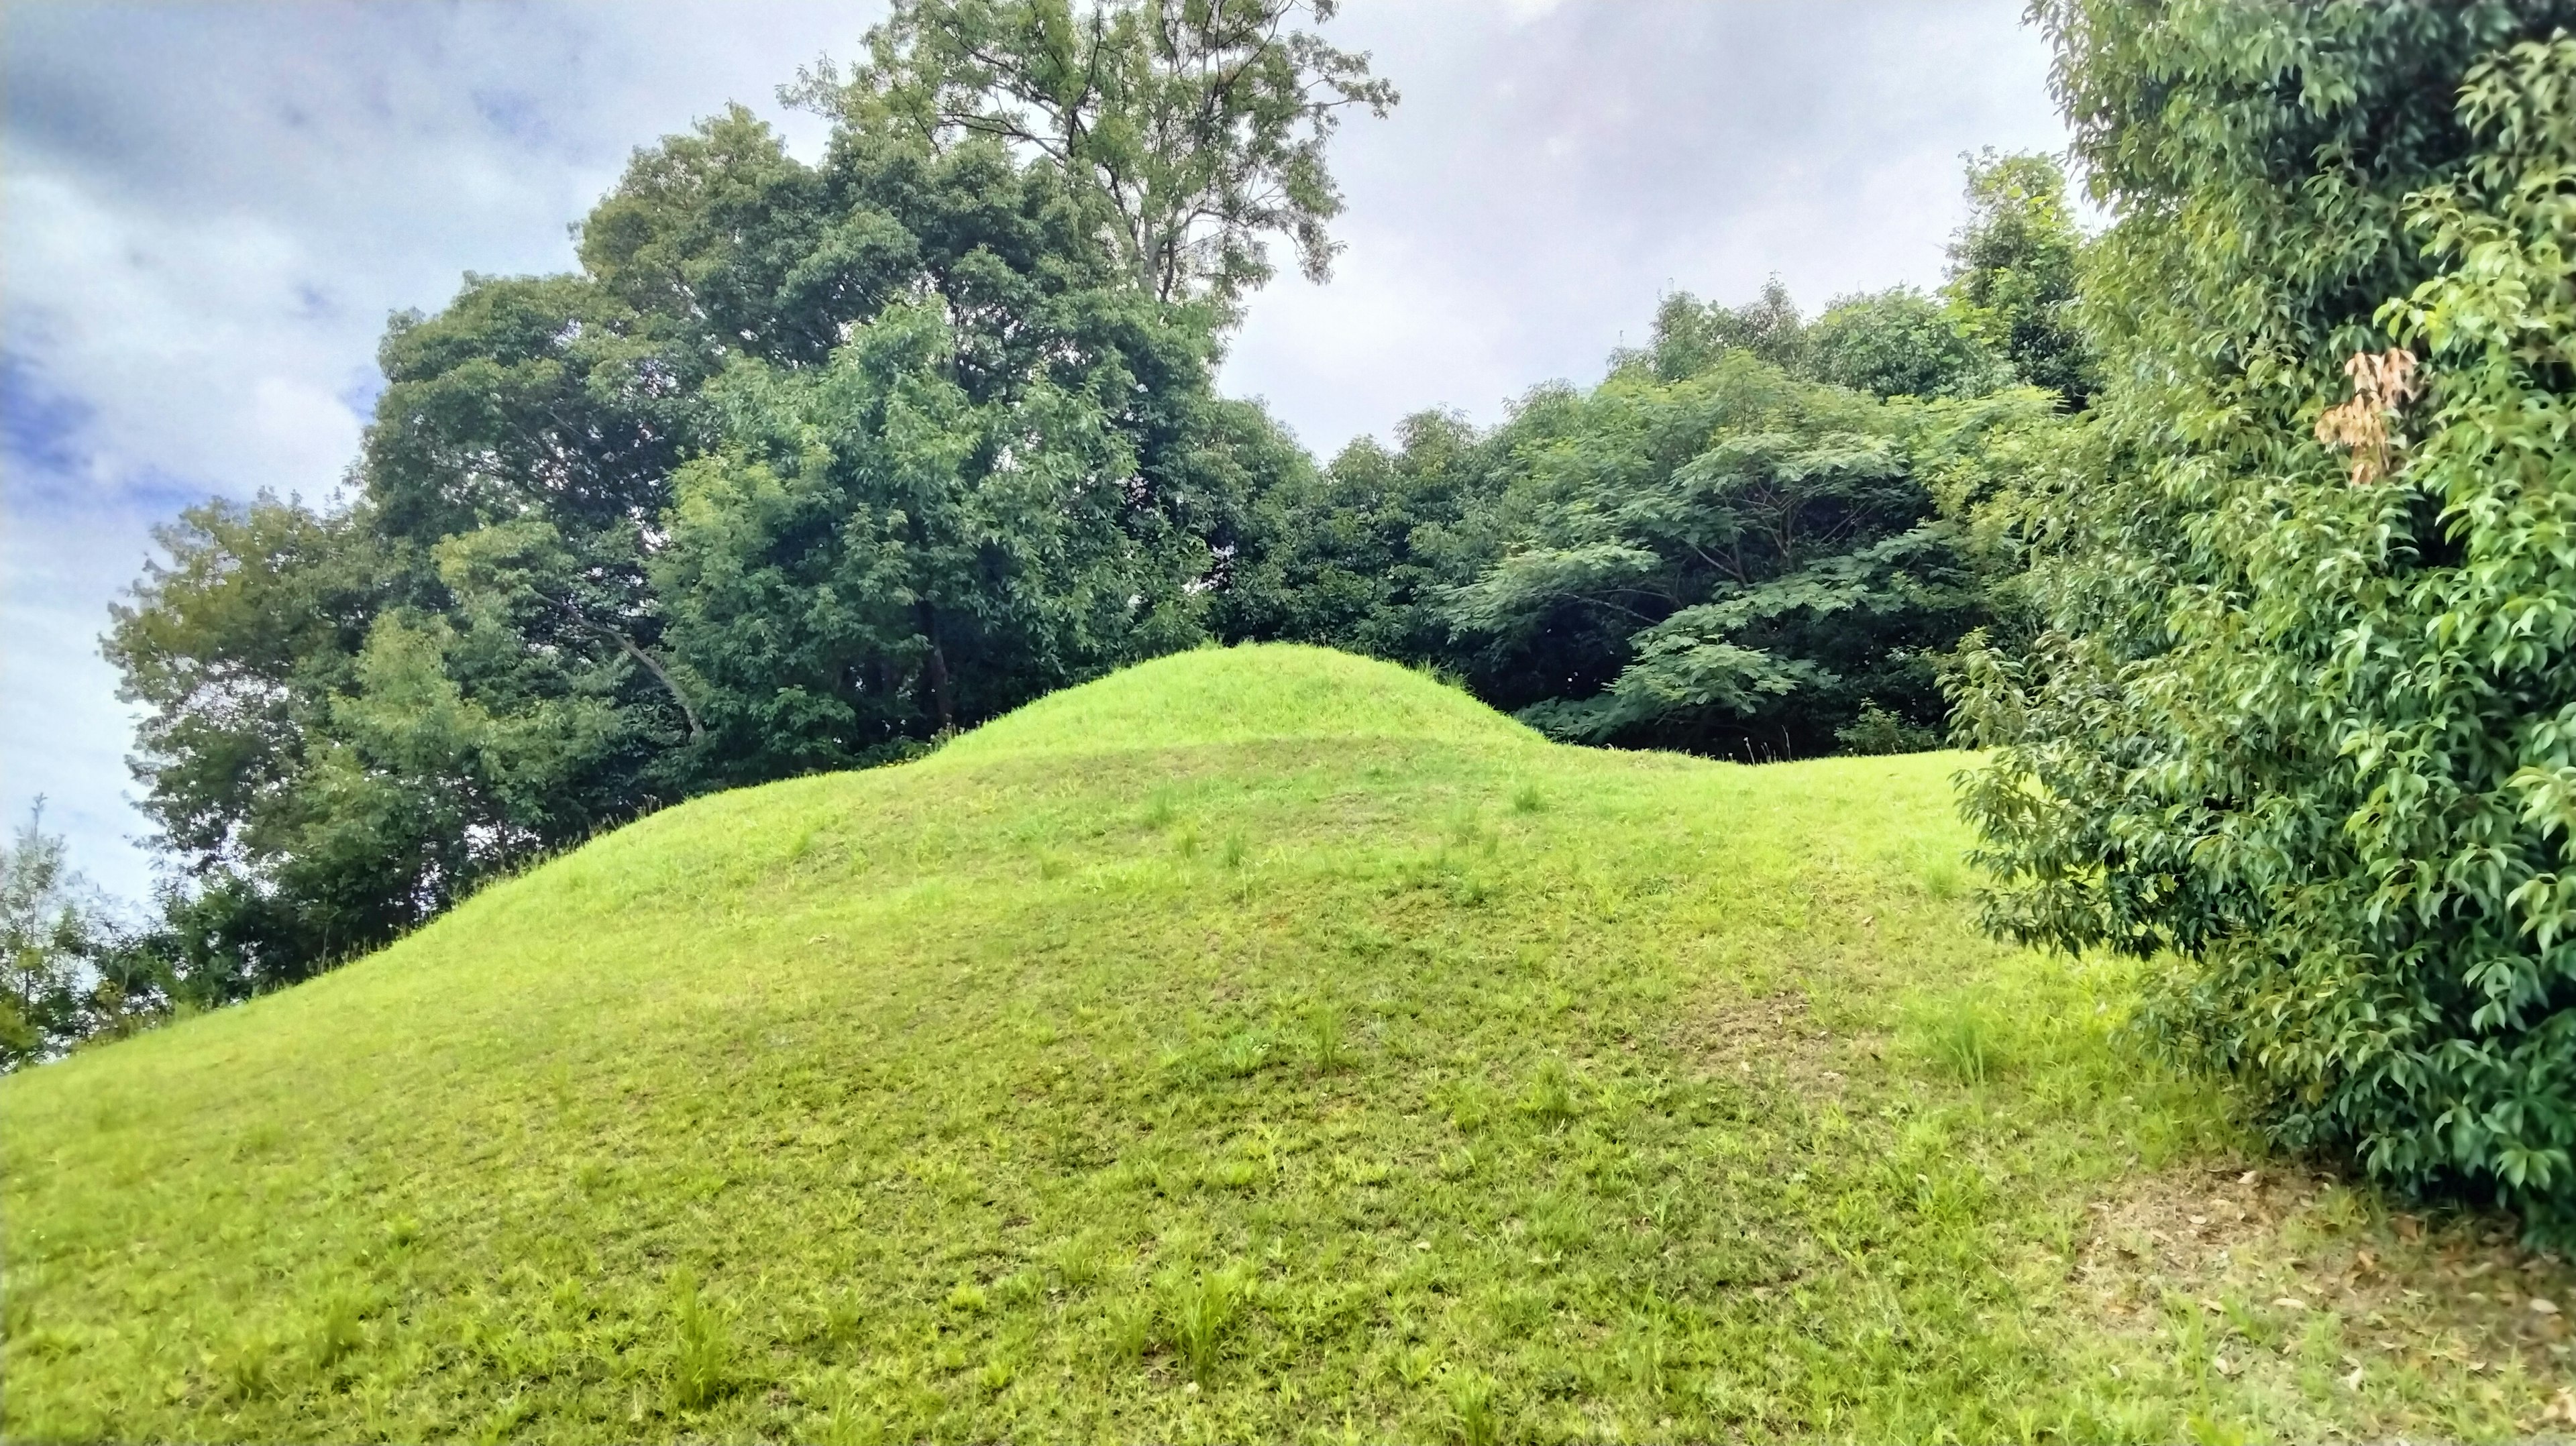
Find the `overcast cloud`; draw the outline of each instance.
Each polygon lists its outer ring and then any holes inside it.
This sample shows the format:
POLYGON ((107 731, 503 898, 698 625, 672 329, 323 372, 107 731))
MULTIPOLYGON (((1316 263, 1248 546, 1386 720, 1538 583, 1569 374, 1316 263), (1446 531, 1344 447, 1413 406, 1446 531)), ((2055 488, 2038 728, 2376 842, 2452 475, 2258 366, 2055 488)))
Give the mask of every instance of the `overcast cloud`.
MULTIPOLYGON (((132 897, 150 882, 122 760, 131 726, 95 645, 110 602, 141 570, 153 525, 205 495, 335 491, 379 384, 372 353, 388 312, 443 304, 464 274, 557 271, 573 264, 567 228, 612 181, 630 149, 738 99, 780 123, 802 155, 819 151, 819 126, 772 103, 772 88, 820 53, 846 54, 879 7, 867 4, 433 3, 260 4, 13 4, 0 11, 0 640, 0 807, 13 827, 37 793, 93 878, 132 897)), ((1611 346, 1639 339, 1663 291, 1742 300, 1776 272, 1811 312, 1837 293, 1939 281, 1943 244, 1959 219, 1962 151, 2061 148, 2040 38, 2018 25, 2019 0, 1865 3, 1352 0, 1331 36, 1373 54, 1406 97, 1389 121, 1352 120, 1334 154, 1350 206, 1337 231, 1348 247, 1327 286, 1286 278, 1257 298, 1225 370, 1228 390, 1261 397, 1320 454, 1426 406, 1455 407, 1486 423, 1534 383, 1596 378, 1611 346)))

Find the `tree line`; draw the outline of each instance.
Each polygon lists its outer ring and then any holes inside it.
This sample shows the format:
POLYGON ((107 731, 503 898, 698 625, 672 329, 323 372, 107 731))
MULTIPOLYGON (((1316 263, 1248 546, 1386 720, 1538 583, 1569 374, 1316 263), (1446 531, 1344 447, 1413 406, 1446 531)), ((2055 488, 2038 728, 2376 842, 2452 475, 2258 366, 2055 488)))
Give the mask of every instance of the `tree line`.
MULTIPOLYGON (((1987 612, 1991 569, 1963 520, 1984 476, 2081 398, 2082 344, 2069 323, 2076 235, 2055 167, 2035 156, 1981 159, 1947 287, 1844 299, 1807 321, 1778 286, 1736 308, 1675 296, 1597 387, 1541 386, 1490 430, 1435 411, 1319 465, 1258 405, 1219 396, 1212 377, 1244 302, 1283 253, 1324 276, 1338 205, 1323 146, 1345 114, 1384 113, 1396 91, 1317 33, 1331 7, 923 2, 870 33, 861 64, 808 71, 785 93, 832 120, 826 154, 809 165, 740 107, 642 150, 578 229, 580 270, 551 277, 473 277, 442 311, 394 318, 378 352, 385 384, 343 503, 270 496, 188 509, 115 617, 105 648, 144 715, 133 766, 176 881, 152 926, 116 936, 120 998, 215 1004, 304 977, 416 927, 492 877, 657 807, 717 788, 898 760, 1037 696, 1143 658, 1215 641, 1306 639, 1439 669, 1560 737, 1759 759, 1931 745, 1945 717, 1938 662, 1987 612)), ((61 949, 16 968, 19 1058, 99 1026, 61 949)))

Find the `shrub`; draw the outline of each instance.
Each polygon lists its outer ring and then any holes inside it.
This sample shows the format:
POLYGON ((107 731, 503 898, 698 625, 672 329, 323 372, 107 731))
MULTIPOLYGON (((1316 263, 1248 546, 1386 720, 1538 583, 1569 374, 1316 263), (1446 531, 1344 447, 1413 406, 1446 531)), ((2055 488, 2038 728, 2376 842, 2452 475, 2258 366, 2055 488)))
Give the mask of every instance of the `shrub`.
POLYGON ((2566 421, 2576 300, 2566 253, 2576 122, 2576 5, 2148 7, 2054 0, 2042 12, 2060 47, 2059 84, 2098 192, 2119 218, 2088 259, 2088 305, 2107 363, 2073 479, 1999 504, 2032 560, 2028 641, 1968 647, 1953 682, 1964 740, 1995 751, 1965 778, 1964 806, 1982 832, 1988 923, 2008 937, 2162 959, 2141 1020, 2169 1054, 2229 1073, 2276 1142, 2347 1153, 2404 1190, 2481 1193, 2521 1212, 2535 1233, 2566 1238, 2576 1212, 2576 874, 2567 869, 2576 798, 2576 452, 2566 421))

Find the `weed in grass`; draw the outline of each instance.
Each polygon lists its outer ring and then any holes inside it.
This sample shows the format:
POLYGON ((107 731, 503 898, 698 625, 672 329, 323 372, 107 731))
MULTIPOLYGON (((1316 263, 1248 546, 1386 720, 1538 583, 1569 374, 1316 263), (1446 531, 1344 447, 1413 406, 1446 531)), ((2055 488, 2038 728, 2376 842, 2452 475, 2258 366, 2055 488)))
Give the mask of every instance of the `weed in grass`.
POLYGON ((1559 1125, 1573 1118, 1579 1111, 1572 1074, 1562 1059, 1550 1057, 1541 1061, 1521 1096, 1518 1105, 1521 1113, 1544 1124, 1559 1125))
POLYGON ((986 1292, 981 1285, 972 1281, 965 1281, 957 1284, 946 1294, 945 1305, 951 1311, 963 1315, 981 1315, 988 1310, 990 1303, 986 1292))
POLYGON ((1053 1267, 1067 1288, 1078 1290, 1087 1289, 1100 1281, 1106 1270, 1106 1254, 1095 1234, 1085 1231, 1058 1242, 1051 1253, 1053 1267))
POLYGON ((1316 1068, 1320 1073, 1333 1074, 1348 1068, 1351 1062, 1346 1046, 1343 1015, 1338 1007, 1327 1004, 1315 1004, 1306 1011, 1307 1032, 1316 1068))
POLYGON ((1257 1073, 1269 1063, 1272 1045, 1268 1033, 1258 1030, 1243 1030, 1230 1035, 1220 1043, 1217 1054, 1218 1068, 1227 1076, 1239 1078, 1257 1073))
POLYGON ((1467 1369, 1450 1372, 1445 1385, 1453 1433, 1461 1446, 1495 1446, 1501 1435, 1501 1420, 1493 1378, 1480 1371, 1467 1369))
POLYGON ((1546 798, 1536 782, 1525 782, 1519 786, 1511 796, 1511 807, 1515 813, 1527 815, 1542 812, 1546 806, 1546 798))
POLYGON ((244 1403, 256 1402, 273 1394, 279 1387, 274 1344, 264 1336, 252 1335, 239 1339, 220 1361, 220 1374, 225 1393, 234 1401, 244 1403))
POLYGON ((733 1347, 727 1321, 701 1298, 694 1277, 684 1270, 675 1276, 672 1289, 675 1345, 671 1375, 671 1395, 679 1410, 696 1411, 712 1405, 722 1398, 732 1385, 733 1347))
POLYGON ((1987 1085, 2002 1065, 2001 1041, 1996 1025, 1979 1002, 1963 995, 1942 1004, 1927 1022, 1927 1037, 1933 1059, 1947 1072, 1962 1083, 1973 1085, 1987 1085))
POLYGON ((1137 1299, 1119 1301, 1109 1309, 1104 1319, 1103 1340, 1110 1360, 1117 1363, 1133 1363, 1141 1360, 1153 1344, 1156 1327, 1156 1314, 1149 1302, 1137 1299))
POLYGON ((1244 833, 1239 830, 1229 831, 1222 842, 1220 858, 1223 866, 1229 869, 1239 869, 1245 864, 1249 851, 1249 843, 1244 833))
POLYGON ((1550 1196, 1537 1201, 1528 1217, 1528 1239, 1542 1259, 1560 1258, 1581 1250, 1591 1243, 1594 1233, 1588 1209, 1578 1200, 1550 1196))
POLYGON ((311 1357, 317 1369, 328 1371, 360 1348, 364 1339, 363 1317, 366 1304, 365 1298, 353 1288, 342 1287, 333 1290, 324 1297, 314 1323, 311 1340, 311 1357))
POLYGON ((1072 871, 1071 861, 1061 854, 1051 850, 1043 850, 1037 855, 1039 875, 1042 881, 1056 881, 1067 877, 1072 871))
POLYGON ((1172 836, 1172 846, 1176 855, 1184 861, 1196 860, 1201 844, 1196 827, 1183 827, 1172 836))
POLYGON ((1193 1380, 1204 1388, 1213 1379, 1229 1336, 1243 1308, 1248 1282, 1239 1267, 1200 1272, 1166 1285, 1166 1318, 1171 1344, 1193 1380))
POLYGON ((476 1426, 473 1437, 479 1446, 504 1446, 524 1435, 522 1428, 533 1416, 535 1408, 521 1393, 514 1391, 498 1403, 476 1426))
POLYGON ((1144 828, 1158 831, 1171 825, 1178 817, 1177 803, 1169 789, 1156 789, 1149 796, 1142 818, 1144 828))
POLYGON ((1430 1385, 1441 1373, 1442 1363, 1438 1352, 1429 1345, 1416 1343, 1398 1351, 1392 1364, 1394 1377, 1410 1390, 1417 1392, 1430 1385))

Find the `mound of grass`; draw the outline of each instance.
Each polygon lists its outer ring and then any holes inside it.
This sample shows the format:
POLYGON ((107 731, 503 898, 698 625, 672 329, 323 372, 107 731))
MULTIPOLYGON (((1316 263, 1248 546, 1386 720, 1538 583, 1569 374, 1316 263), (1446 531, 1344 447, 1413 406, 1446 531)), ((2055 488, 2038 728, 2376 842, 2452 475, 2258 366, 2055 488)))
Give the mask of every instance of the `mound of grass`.
POLYGON ((1319 651, 1271 648, 1186 654, 1045 701, 913 765, 744 790, 669 810, 483 895, 403 943, 318 981, 0 1083, 6 1146, 5 1434, 12 1439, 1115 1439, 2032 1438, 2164 1440, 2350 1434, 2503 1437, 2568 1418, 2565 1272, 2515 1253, 2491 1222, 2391 1216, 2369 1192, 2243 1157, 2216 1100, 2122 1052, 2123 973, 2001 951, 1972 932, 1943 755, 1761 767, 1554 747, 1419 675, 1319 651))

